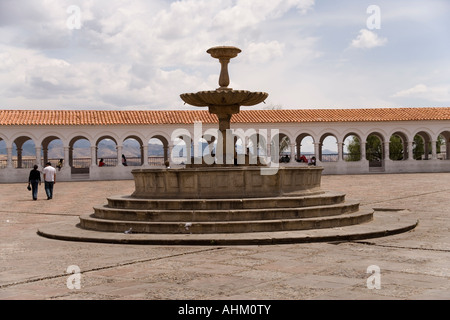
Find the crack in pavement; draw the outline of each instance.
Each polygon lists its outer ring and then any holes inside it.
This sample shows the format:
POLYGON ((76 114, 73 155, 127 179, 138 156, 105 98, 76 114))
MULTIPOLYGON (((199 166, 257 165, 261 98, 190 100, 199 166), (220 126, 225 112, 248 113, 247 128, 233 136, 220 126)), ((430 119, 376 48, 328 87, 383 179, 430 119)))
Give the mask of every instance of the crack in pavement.
MULTIPOLYGON (((114 268, 119 267, 141 263, 166 259, 169 258, 205 252, 226 249, 223 247, 214 247, 216 248, 211 248, 193 251, 159 257, 137 260, 126 262, 119 263, 112 265, 94 268, 80 272, 80 274, 84 274, 92 272, 114 268)), ((59 278, 70 276, 73 273, 65 273, 51 276, 47 276, 33 279, 31 279, 0 285, 0 289, 1 289, 18 285, 32 283, 47 280, 59 278)))
POLYGON ((390 248, 401 249, 420 250, 434 251, 443 252, 450 252, 450 249, 437 249, 431 248, 411 247, 403 246, 387 245, 379 244, 368 241, 352 241, 352 243, 356 243, 360 244, 369 245, 380 247, 390 248))
POLYGON ((399 200, 422 196, 427 195, 441 193, 450 191, 450 189, 446 189, 442 190, 423 193, 416 194, 407 196, 389 199, 376 201, 365 203, 366 202, 361 202, 361 204, 365 206, 379 203, 389 202, 399 200))

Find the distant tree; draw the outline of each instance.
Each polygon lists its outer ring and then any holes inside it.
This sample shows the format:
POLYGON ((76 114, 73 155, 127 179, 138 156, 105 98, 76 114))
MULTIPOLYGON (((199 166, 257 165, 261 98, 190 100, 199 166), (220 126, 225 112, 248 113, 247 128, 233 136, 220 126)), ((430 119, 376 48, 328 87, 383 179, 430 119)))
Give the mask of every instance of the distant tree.
POLYGON ((392 160, 400 160, 404 159, 404 151, 403 140, 397 135, 393 135, 390 137, 389 154, 389 158, 392 160))
POLYGON ((361 158, 361 152, 360 143, 359 139, 355 136, 352 136, 352 139, 347 147, 348 153, 345 159, 347 161, 359 161, 361 158))
POLYGON ((279 149, 279 156, 281 156, 289 147, 289 140, 287 136, 283 136, 283 137, 280 142, 279 149))
MULTIPOLYGON (((381 141, 377 136, 372 135, 367 138, 366 145, 366 156, 368 161, 380 161, 382 158, 382 146, 381 141)), ((389 154, 389 158, 392 160, 403 160, 405 152, 402 139, 397 134, 390 137, 389 154)), ((360 142, 357 137, 353 136, 347 148, 348 150, 346 161, 356 161, 360 160, 360 142)), ((413 150, 413 155, 414 159, 421 159, 424 152, 425 147, 423 139, 419 134, 414 137, 413 150)), ((445 139, 441 136, 439 136, 436 143, 436 152, 440 153, 441 146, 445 144, 445 139)), ((428 151, 430 155, 432 151, 431 142, 430 141, 428 151)))
MULTIPOLYGON (((414 138, 413 147, 413 155, 414 159, 418 160, 422 159, 422 155, 426 154, 425 153, 425 145, 424 140, 420 135, 416 135, 414 138)), ((439 153, 441 152, 441 146, 446 144, 445 143, 445 139, 440 135, 437 140, 436 143, 436 152, 439 153)), ((428 154, 432 154, 432 143, 433 142, 429 141, 428 146, 428 154)))
MULTIPOLYGON (((372 161, 381 161, 382 157, 382 151, 381 140, 377 136, 371 135, 367 138, 366 145, 366 156, 367 160, 372 161)), ((360 142, 357 137, 353 137, 349 144, 347 148, 349 152, 347 159, 347 161, 356 161, 360 160, 360 155, 361 151, 360 142)))

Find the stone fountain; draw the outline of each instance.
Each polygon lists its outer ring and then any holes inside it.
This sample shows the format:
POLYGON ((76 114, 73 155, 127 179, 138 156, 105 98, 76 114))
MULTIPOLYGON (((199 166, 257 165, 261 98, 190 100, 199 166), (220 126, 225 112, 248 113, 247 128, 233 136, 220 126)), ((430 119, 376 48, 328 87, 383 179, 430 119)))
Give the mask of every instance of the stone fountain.
POLYGON ((234 151, 227 153, 226 146, 227 131, 231 128, 232 115, 239 113, 241 106, 254 106, 264 101, 269 95, 264 92, 253 92, 229 88, 228 63, 242 51, 236 47, 220 46, 206 50, 213 57, 219 59, 221 66, 218 89, 214 90, 180 94, 181 99, 192 106, 207 107, 210 113, 217 115, 220 132, 218 146, 220 155, 216 163, 210 164, 189 165, 184 168, 142 169, 132 169, 136 190, 130 195, 122 195, 107 197, 107 204, 94 207, 94 213, 80 216, 77 224, 58 223, 38 229, 38 234, 46 237, 65 240, 119 243, 150 244, 224 245, 239 244, 267 244, 362 239, 389 235, 413 229, 417 224, 417 220, 409 218, 407 212, 391 210, 374 220, 375 209, 360 207, 359 202, 346 200, 344 193, 321 190, 321 176, 323 168, 314 166, 299 166, 279 167, 271 174, 262 174, 265 165, 248 166, 248 162, 238 165, 233 161, 234 151))
POLYGON ((191 105, 199 107, 208 107, 209 113, 217 115, 219 123, 219 129, 222 139, 219 144, 222 145, 221 153, 223 157, 222 163, 227 165, 227 153, 226 149, 227 143, 226 139, 227 137, 226 130, 230 129, 231 118, 233 114, 239 113, 241 106, 254 106, 264 101, 269 95, 264 92, 252 92, 244 90, 234 90, 228 87, 230 82, 228 70, 228 66, 230 59, 235 57, 242 51, 238 48, 230 46, 220 46, 211 48, 207 51, 212 57, 218 59, 221 65, 221 69, 219 79, 219 88, 212 91, 202 91, 195 93, 187 93, 179 95, 182 100, 191 105))

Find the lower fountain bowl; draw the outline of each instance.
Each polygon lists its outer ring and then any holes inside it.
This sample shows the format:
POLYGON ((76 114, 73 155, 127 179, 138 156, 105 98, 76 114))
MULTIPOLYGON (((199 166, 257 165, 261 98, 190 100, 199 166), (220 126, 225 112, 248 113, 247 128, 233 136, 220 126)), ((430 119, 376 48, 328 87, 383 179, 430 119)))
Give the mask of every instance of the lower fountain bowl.
POLYGON ((135 191, 131 196, 136 198, 177 199, 207 199, 248 198, 307 195, 320 193, 322 167, 287 167, 273 168, 253 166, 237 166, 233 167, 207 167, 172 169, 134 169, 132 173, 135 181, 135 191))
POLYGON ((231 105, 248 106, 252 106, 260 103, 264 101, 268 97, 268 93, 262 92, 254 92, 243 90, 214 90, 212 91, 202 91, 195 93, 185 93, 180 95, 181 99, 188 104, 195 106, 201 107, 210 106, 226 106, 231 105))

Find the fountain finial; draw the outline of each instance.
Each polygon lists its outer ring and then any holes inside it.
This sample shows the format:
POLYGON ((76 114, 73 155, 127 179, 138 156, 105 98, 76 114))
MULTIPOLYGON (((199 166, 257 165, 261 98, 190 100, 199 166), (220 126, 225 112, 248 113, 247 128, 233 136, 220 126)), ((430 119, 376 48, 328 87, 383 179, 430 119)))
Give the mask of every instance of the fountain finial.
POLYGON ((228 71, 228 64, 231 58, 236 57, 241 51, 239 48, 231 46, 216 46, 218 47, 213 47, 207 50, 207 51, 213 58, 217 58, 221 64, 221 70, 219 78, 219 85, 220 87, 215 90, 233 90, 230 88, 228 88, 229 83, 230 83, 228 71))

